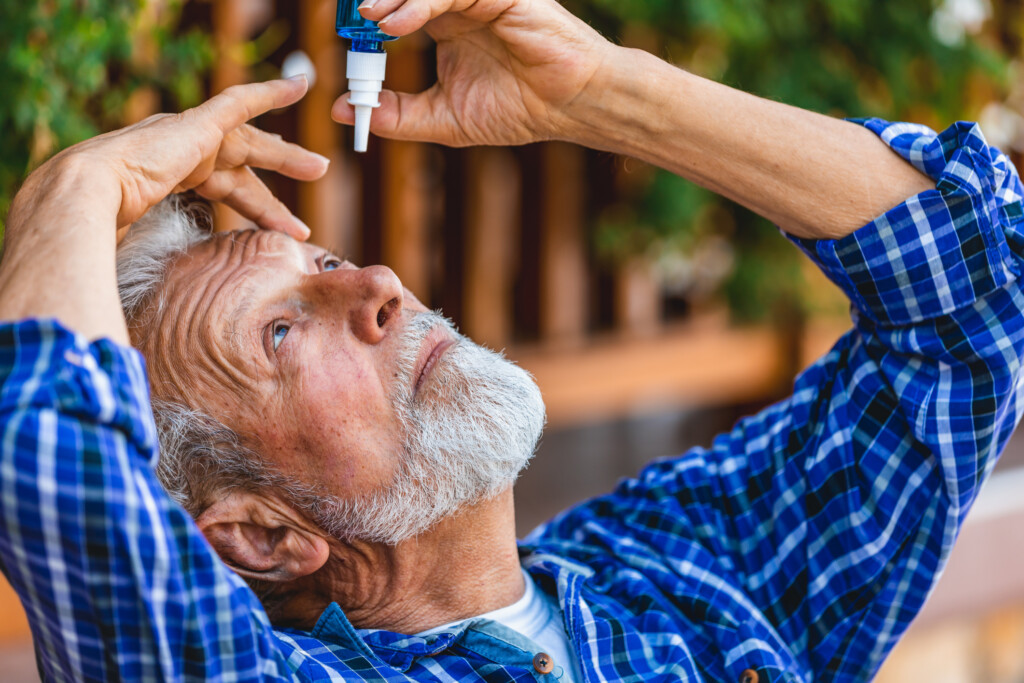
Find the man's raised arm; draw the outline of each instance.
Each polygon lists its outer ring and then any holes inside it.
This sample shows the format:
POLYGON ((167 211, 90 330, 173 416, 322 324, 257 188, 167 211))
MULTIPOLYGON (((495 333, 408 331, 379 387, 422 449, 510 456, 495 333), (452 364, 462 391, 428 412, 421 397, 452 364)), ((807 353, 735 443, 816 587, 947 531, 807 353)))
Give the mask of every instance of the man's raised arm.
POLYGON ((0 370, 0 567, 24 603, 46 680, 250 680, 289 677, 289 669, 255 594, 221 562, 186 512, 168 498, 154 476, 157 442, 142 356, 130 348, 116 284, 115 249, 118 228, 128 226, 169 193, 188 188, 224 201, 264 226, 305 238, 309 233, 268 191, 249 166, 270 168, 303 180, 319 177, 327 169, 324 159, 244 124, 263 111, 297 102, 307 87, 300 81, 281 81, 235 88, 184 114, 155 116, 137 125, 89 141, 65 151, 33 173, 15 199, 7 224, 5 249, 0 270, 0 370))
POLYGON ((853 302, 855 328, 797 378, 792 395, 715 438, 713 446, 654 463, 610 495, 581 505, 539 530, 530 540, 541 544, 567 538, 597 546, 607 537, 630 538, 631 561, 641 566, 650 556, 668 565, 669 590, 723 652, 724 667, 706 672, 714 680, 734 680, 751 664, 770 672, 804 671, 808 680, 868 681, 920 609, 940 575, 964 519, 1021 416, 1021 360, 1024 356, 1024 296, 1018 278, 1024 264, 1024 218, 1021 181, 1004 155, 986 145, 976 125, 958 124, 938 135, 921 126, 870 120, 864 126, 935 179, 938 187, 903 201, 840 240, 795 240, 853 302), (725 636, 736 622, 744 624, 740 641, 725 636))

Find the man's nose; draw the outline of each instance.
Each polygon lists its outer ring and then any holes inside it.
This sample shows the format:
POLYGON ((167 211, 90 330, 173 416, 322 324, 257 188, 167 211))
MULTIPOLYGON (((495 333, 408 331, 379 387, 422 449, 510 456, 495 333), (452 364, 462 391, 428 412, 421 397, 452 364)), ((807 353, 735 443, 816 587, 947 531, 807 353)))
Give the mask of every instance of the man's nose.
POLYGON ((389 267, 377 265, 362 268, 352 274, 353 304, 349 311, 351 329, 356 337, 367 343, 377 343, 383 339, 389 328, 399 319, 404 303, 402 282, 389 267))

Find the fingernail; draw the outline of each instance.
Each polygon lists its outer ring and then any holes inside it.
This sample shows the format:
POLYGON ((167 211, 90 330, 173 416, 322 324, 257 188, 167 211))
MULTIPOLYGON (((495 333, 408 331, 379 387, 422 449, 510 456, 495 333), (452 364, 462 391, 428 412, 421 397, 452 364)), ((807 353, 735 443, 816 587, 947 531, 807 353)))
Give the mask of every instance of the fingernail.
POLYGON ((372 8, 376 4, 376 0, 365 0, 356 8, 359 10, 367 10, 372 8))
POLYGON ((397 11, 396 9, 396 12, 393 12, 384 18, 377 22, 378 26, 386 24, 395 14, 397 11))
POLYGON ((330 163, 330 159, 322 155, 314 153, 317 158, 323 162, 325 166, 329 166, 331 162, 330 163))
POLYGON ((289 77, 287 80, 308 80, 307 74, 301 73, 289 77))
POLYGON ((296 223, 300 230, 300 234, 302 237, 302 239, 308 239, 311 234, 311 230, 303 221, 296 217, 294 219, 296 223))

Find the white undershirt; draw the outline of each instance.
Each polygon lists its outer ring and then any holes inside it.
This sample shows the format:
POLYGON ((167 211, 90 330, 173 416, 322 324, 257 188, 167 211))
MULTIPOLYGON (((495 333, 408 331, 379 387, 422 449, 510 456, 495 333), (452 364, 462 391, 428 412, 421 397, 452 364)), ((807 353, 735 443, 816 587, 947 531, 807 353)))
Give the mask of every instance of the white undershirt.
POLYGON ((517 602, 502 608, 468 619, 461 620, 425 631, 416 635, 423 636, 450 630, 467 621, 482 619, 492 620, 523 635, 534 642, 553 659, 555 667, 552 673, 563 683, 575 683, 582 680, 572 648, 563 623, 561 610, 555 601, 537 588, 529 574, 524 570, 525 593, 517 602))

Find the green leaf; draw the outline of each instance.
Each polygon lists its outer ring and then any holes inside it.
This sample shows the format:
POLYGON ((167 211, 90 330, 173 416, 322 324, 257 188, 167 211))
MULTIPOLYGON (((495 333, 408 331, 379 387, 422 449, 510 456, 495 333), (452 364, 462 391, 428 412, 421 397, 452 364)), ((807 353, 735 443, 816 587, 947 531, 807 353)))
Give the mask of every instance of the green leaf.
POLYGON ((5 132, 0 141, 0 216, 5 216, 11 200, 25 175, 48 155, 98 133, 121 126, 123 107, 137 87, 154 87, 165 102, 178 109, 197 104, 201 97, 201 79, 213 59, 210 37, 196 31, 182 33, 177 26, 182 6, 181 0, 162 3, 159 24, 143 29, 140 18, 153 0, 52 0, 45 2, 19 2, 0 0, 0 128, 5 132), (152 44, 155 62, 133 57, 137 45, 152 44))

